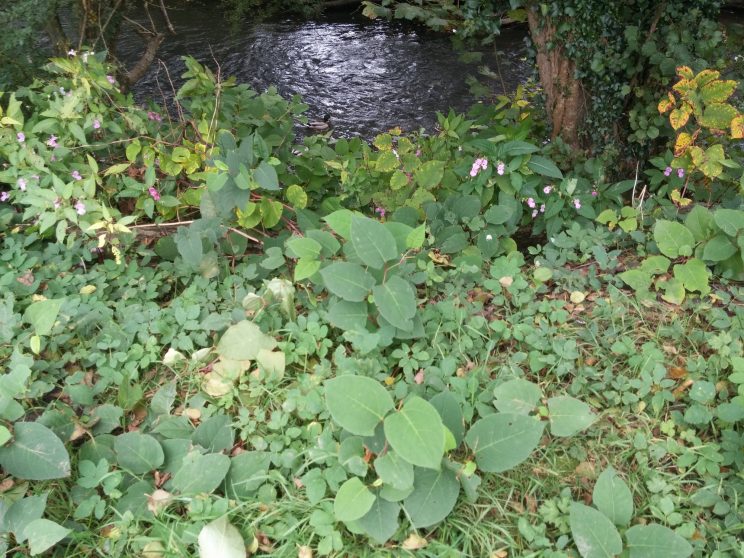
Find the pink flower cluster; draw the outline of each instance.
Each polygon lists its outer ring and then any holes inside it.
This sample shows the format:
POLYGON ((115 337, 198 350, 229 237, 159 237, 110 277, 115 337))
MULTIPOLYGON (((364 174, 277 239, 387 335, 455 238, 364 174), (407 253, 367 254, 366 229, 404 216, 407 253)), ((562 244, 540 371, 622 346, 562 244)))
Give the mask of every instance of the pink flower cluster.
POLYGON ((149 120, 154 121, 160 122, 162 121, 162 117, 157 113, 152 111, 147 111, 147 116, 149 120))
POLYGON ((161 197, 158 191, 155 187, 149 187, 148 191, 150 195, 154 200, 155 201, 159 201, 161 197))
POLYGON ((485 170, 488 166, 488 162, 486 158, 477 158, 474 162, 470 171, 470 176, 475 177, 481 170, 485 170))

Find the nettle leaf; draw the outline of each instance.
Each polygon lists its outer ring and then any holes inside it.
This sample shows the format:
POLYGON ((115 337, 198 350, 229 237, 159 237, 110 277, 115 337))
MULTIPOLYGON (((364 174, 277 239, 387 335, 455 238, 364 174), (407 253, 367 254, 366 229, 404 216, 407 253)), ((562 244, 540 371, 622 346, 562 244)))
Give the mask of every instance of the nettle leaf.
POLYGON ((456 504, 460 490, 460 484, 454 472, 444 467, 438 471, 416 468, 415 473, 414 488, 410 495, 405 498, 403 505, 414 528, 425 528, 437 524, 448 516, 456 504))
POLYGON ((384 544, 397 531, 399 524, 400 505, 380 498, 377 498, 368 512, 356 522, 356 525, 368 535, 372 540, 378 544, 384 544))
POLYGON ((478 420, 471 428, 464 439, 475 455, 475 459, 479 469, 486 472, 502 472, 510 469, 526 460, 537 446, 544 430, 545 423, 528 416, 505 413, 497 413, 478 420))
POLYGON ((29 547, 31 556, 36 556, 51 548, 69 534, 71 530, 63 527, 55 522, 43 518, 41 519, 36 519, 29 523, 24 530, 24 537, 29 540, 29 547))
POLYGON ((410 332, 413 328, 413 319, 416 314, 416 293, 411 283, 397 276, 391 276, 384 283, 373 288, 374 301, 382 317, 392 325, 404 331, 410 332))
POLYGON ((555 436, 566 437, 574 435, 590 426, 596 419, 589 405, 579 400, 569 396, 559 396, 548 399, 548 408, 551 426, 551 433, 555 436))
POLYGON ((366 377, 349 375, 335 377, 325 383, 325 401, 334 421, 350 433, 363 436, 370 436, 374 435, 375 428, 394 406, 393 400, 388 391, 376 381, 366 377))
POLYGON ((203 527, 198 536, 199 558, 247 558, 247 552, 244 541, 238 529, 231 524, 226 516, 222 516, 203 527))
POLYGON ((667 527, 656 524, 637 525, 630 528, 625 534, 630 558, 688 558, 693 552, 693 548, 686 540, 667 527))
POLYGON ((323 268, 320 272, 326 287, 329 291, 346 301, 353 302, 363 302, 377 282, 372 275, 359 265, 353 263, 343 262, 335 262, 323 268))
POLYGON ((444 426, 437 410, 428 402, 415 396, 408 400, 400 411, 386 417, 384 421, 384 432, 389 443, 396 453, 411 464, 421 467, 439 470, 444 453, 445 435, 444 426))
POLYGON ((276 345, 276 340, 262 332, 259 326, 249 320, 244 320, 228 328, 218 343, 216 350, 219 355, 227 359, 240 361, 243 360, 255 360, 258 354, 261 349, 272 350, 276 345))
POLYGON ((612 467, 609 467, 601 473, 594 487, 592 499, 594 505, 617 526, 627 526, 630 522, 634 509, 632 494, 626 483, 620 478, 612 467))
POLYGON ((526 415, 533 411, 542 396, 542 392, 538 386, 533 383, 523 379, 514 379, 501 384, 494 389, 495 400, 493 404, 500 412, 526 415))
POLYGON ((377 498, 364 484, 358 477, 352 477, 343 484, 339 489, 334 500, 334 514, 337 520, 346 522, 358 520, 368 513, 377 498))
POLYGON ((381 269, 387 261, 395 260, 399 255, 393 235, 382 223, 363 216, 353 215, 351 219, 350 232, 351 241, 356 254, 366 265, 375 269, 381 269))
POLYGON ((375 471, 383 482, 399 490, 404 490, 413 485, 414 477, 414 473, 413 466, 407 461, 403 459, 394 452, 389 450, 383 455, 376 458, 374 462, 375 471))
POLYGON ((68 477, 71 471, 69 455, 63 443, 49 428, 37 422, 19 422, 14 425, 14 438, 12 443, 0 449, 0 464, 5 471, 18 479, 35 480, 47 480, 68 477))
POLYGON ((655 225, 653 235, 659 249, 663 255, 673 259, 682 256, 691 256, 693 248, 695 244, 695 240, 691 231, 686 227, 680 223, 663 220, 658 220, 655 225))
POLYGON ((193 451, 185 457, 181 467, 173 478, 172 483, 175 490, 183 494, 190 494, 211 493, 218 487, 225 477, 230 467, 230 458, 226 455, 215 453, 203 455, 193 451))
POLYGON ((610 520, 598 510, 573 501, 570 510, 569 522, 574 541, 582 558, 614 558, 622 552, 623 547, 621 538, 617 530, 610 520))
POLYGON ((164 462, 165 457, 162 447, 155 438, 149 435, 138 432, 129 432, 117 436, 114 445, 114 449, 117 455, 117 461, 120 466, 125 469, 136 475, 140 475, 154 470, 161 466, 164 462))

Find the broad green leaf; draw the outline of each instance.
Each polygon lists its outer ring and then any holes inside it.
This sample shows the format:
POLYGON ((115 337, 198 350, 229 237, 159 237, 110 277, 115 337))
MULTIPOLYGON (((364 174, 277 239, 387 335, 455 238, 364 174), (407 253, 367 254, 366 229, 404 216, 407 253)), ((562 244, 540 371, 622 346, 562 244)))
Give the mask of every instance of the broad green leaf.
POLYGON ((347 240, 351 240, 351 227, 352 217, 356 214, 348 209, 340 209, 324 217, 323 219, 337 235, 347 240))
POLYGON ((543 433, 545 423, 527 416, 505 413, 497 413, 478 420, 470 429, 464 439, 475 455, 475 459, 479 469, 486 472, 502 472, 510 469, 526 460, 537 446, 543 433))
POLYGON ((414 396, 407 401, 401 410, 386 417, 384 421, 384 431, 388 442, 398 455, 415 466, 439 470, 444 452, 445 435, 442 420, 436 409, 428 402, 418 397, 414 396))
POLYGON ((354 521, 360 519, 370 510, 376 499, 375 495, 368 489, 360 479, 356 477, 352 477, 341 485, 334 500, 334 514, 337 520, 342 521, 354 521))
POLYGON ((285 194, 286 199, 293 208, 298 209, 303 209, 307 206, 308 200, 307 194, 303 188, 297 184, 293 184, 288 187, 285 194))
POLYGON ((376 458, 374 462, 375 471, 383 482, 399 490, 404 490, 413 485, 414 478, 413 465, 399 456, 393 451, 388 450, 385 454, 376 458))
POLYGON ((398 159, 395 154, 391 151, 388 151, 380 153, 375 163, 376 170, 382 172, 390 172, 396 169, 400 164, 398 159))
POLYGON ((579 400, 569 396, 559 396, 548 399, 548 408, 551 426, 551 432, 554 436, 565 437, 574 435, 589 427, 596 419, 589 405, 579 400))
POLYGON ((276 340, 262 332, 259 326, 252 322, 247 320, 243 320, 228 328, 218 343, 216 350, 219 355, 230 360, 254 360, 261 349, 272 350, 276 345, 276 340))
POLYGON ((451 392, 444 391, 439 393, 429 400, 429 403, 436 409, 440 416, 444 425, 454 437, 458 447, 465 435, 465 423, 462 408, 460 404, 451 392))
POLYGON ((24 313, 24 321, 31 325, 36 335, 49 335, 56 320, 62 303, 62 299, 48 299, 46 300, 34 302, 27 307, 24 313))
POLYGON ((119 174, 131 166, 131 163, 122 163, 116 164, 111 166, 106 169, 103 176, 107 176, 117 174, 119 174))
POLYGON ((736 236, 739 230, 744 229, 744 211, 731 209, 719 209, 714 212, 713 217, 716 225, 725 233, 730 236, 736 236))
POLYGON ((656 524, 634 525, 625 533, 629 552, 629 558, 686 558, 693 554, 693 548, 687 541, 669 528, 656 524))
POLYGON ((203 527, 199 533, 198 540, 199 558, 247 558, 247 553, 245 543, 238 529, 231 524, 226 516, 222 516, 203 527))
POLYGON ((36 519, 29 523, 24 530, 24 537, 28 539, 29 543, 29 548, 31 556, 36 556, 51 548, 71 532, 71 530, 63 527, 55 522, 41 518, 43 519, 36 519))
POLYGON ((654 228, 654 239, 658 247, 662 254, 670 258, 674 259, 680 256, 690 256, 695 243, 694 237, 691 231, 686 227, 680 223, 663 220, 658 220, 654 228))
POLYGON ((230 458, 224 454, 214 453, 202 455, 197 452, 192 452, 185 457, 181 467, 172 479, 173 488, 182 494, 187 494, 191 495, 203 493, 212 493, 222 482, 230 467, 230 458))
POLYGON ((24 497, 10 505, 2 518, 2 532, 12 532, 15 537, 17 542, 21 544, 25 542, 26 538, 24 531, 27 526, 33 521, 42 517, 47 503, 47 494, 24 497))
POLYGON ((714 222, 713 215, 708 209, 701 205, 696 205, 690 212, 685 219, 685 226, 692 232, 694 239, 698 242, 702 241, 710 237, 714 222))
POLYGON ((345 262, 335 262, 323 268, 320 272, 326 287, 330 292, 349 302, 361 302, 365 300, 376 283, 374 277, 362 267, 356 264, 345 262))
POLYGON ((627 526, 630 522, 634 509, 632 494, 626 483, 618 476, 613 468, 609 467, 600 474, 596 482, 593 492, 592 500, 594 505, 617 526, 627 526))
POLYGON ((269 452, 247 451, 239 454, 232 458, 226 480, 227 496, 238 498, 247 498, 253 495, 258 488, 266 482, 268 470, 271 464, 271 455, 269 452))
POLYGON ((495 225, 500 225, 505 223, 511 219, 514 213, 514 208, 504 205, 493 205, 484 213, 483 218, 489 223, 495 225))
POLYGON ((416 295, 412 284, 398 276, 391 276, 384 283, 373 288, 374 301, 381 315, 392 325, 404 331, 411 331, 413 327, 412 320, 416 313, 416 295))
POLYGON ((425 239, 426 223, 422 223, 408 234, 406 240, 406 247, 409 249, 419 249, 423 246, 425 239))
POLYGON ((381 269, 387 261, 395 260, 399 255, 393 235, 382 223, 363 216, 353 215, 351 219, 350 234, 353 247, 357 255, 366 265, 375 269, 381 269))
POLYGON ((266 161, 262 161, 253 172, 253 177, 260 187, 266 190, 273 191, 279 190, 278 177, 275 168, 266 161))
POLYGON ((417 184, 422 188, 428 190, 432 189, 442 181, 444 174, 445 163, 442 161, 433 160, 422 164, 414 173, 414 178, 417 184))
POLYGON ((539 148, 533 144, 522 141, 515 141, 517 140, 504 143, 500 148, 505 156, 510 156, 527 155, 539 151, 539 148))
POLYGON ((307 237, 299 237, 295 236, 286 241, 288 256, 294 258, 319 258, 322 248, 321 244, 315 240, 307 237))
POLYGON ((318 272, 321 266, 321 262, 319 260, 312 258, 300 258, 296 263, 294 271, 294 281, 298 282, 311 277, 318 272))
POLYGON ((538 386, 531 382, 518 378, 506 382, 497 386, 494 390, 495 399, 493 404, 500 412, 526 415, 533 411, 538 402, 542 396, 542 392, 538 386))
POLYGON ((563 179, 562 171, 549 159, 538 155, 532 155, 527 165, 533 172, 552 178, 559 179, 563 179))
POLYGON ((438 471, 427 469, 415 469, 414 491, 404 500, 404 508, 411 520, 411 524, 416 528, 423 528, 432 526, 446 518, 455 506, 460 490, 460 484, 454 472, 444 467, 438 471))
POLYGON ((193 443, 201 446, 209 452, 219 452, 232 448, 234 441, 234 433, 231 424, 231 418, 223 414, 216 414, 203 421, 196 429, 192 436, 193 443))
POLYGON ((364 436, 372 436, 376 426, 394 406, 392 398, 386 389, 379 383, 373 379, 361 376, 345 375, 331 379, 325 383, 325 399, 330 413, 335 422, 352 434, 364 436))
POLYGON ((727 236, 720 234, 707 241, 705 244, 703 252, 703 259, 709 261, 717 262, 725 260, 732 256, 738 252, 738 247, 731 242, 727 236))
POLYGON ((390 502, 381 498, 377 498, 368 512, 355 523, 377 544, 383 544, 388 541, 393 534, 397 531, 399 524, 399 518, 400 508, 399 504, 390 502))
POLYGON ((364 330, 368 317, 368 306, 367 302, 350 302, 341 300, 330 303, 328 318, 331 324, 337 328, 349 331, 359 331, 364 330))
POLYGON ((61 440, 47 427, 37 422, 19 422, 14 425, 14 439, 10 444, 0 449, 0 464, 5 471, 18 479, 35 480, 46 480, 66 477, 70 475, 70 459, 67 451, 61 440))
POLYGON ((705 264, 700 260, 696 258, 692 258, 683 264, 673 266, 674 277, 682 283, 687 291, 697 291, 704 295, 711 291, 708 282, 710 273, 705 264))
POLYGON ((117 455, 117 461, 122 468, 126 469, 135 475, 141 475, 157 469, 163 464, 165 459, 163 450, 161 446, 155 438, 147 434, 143 434, 139 432, 129 432, 117 436, 114 445, 114 449, 117 455))
POLYGON ((260 201, 261 219, 262 225, 267 228, 272 228, 280 221, 283 210, 283 205, 279 202, 265 197, 260 201))
POLYGON ((621 538, 617 530, 610 520, 603 514, 595 509, 573 501, 570 510, 569 521, 572 535, 580 555, 584 558, 614 558, 622 552, 623 547, 621 538))

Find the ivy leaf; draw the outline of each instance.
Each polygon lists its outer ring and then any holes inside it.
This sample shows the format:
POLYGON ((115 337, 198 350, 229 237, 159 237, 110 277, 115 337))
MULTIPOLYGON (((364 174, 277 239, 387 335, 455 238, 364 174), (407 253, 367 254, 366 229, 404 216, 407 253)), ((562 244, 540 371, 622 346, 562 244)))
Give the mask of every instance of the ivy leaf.
POLYGON ((528 416, 505 413, 496 413, 479 420, 470 428, 465 438, 467 444, 475 454, 475 459, 479 469, 486 472, 502 472, 510 469, 526 460, 537 446, 543 433, 545 423, 528 416))
POLYGON ((555 436, 562 437, 566 437, 574 435, 590 426, 596 419, 589 405, 575 398, 568 396, 559 396, 548 399, 548 408, 551 426, 551 433, 555 436))
POLYGON ((573 501, 570 510, 569 522, 574 541, 582 558, 614 558, 622 552, 623 547, 621 538, 617 530, 610 520, 603 514, 595 509, 573 501))
POLYGON ((632 494, 626 483, 618 476, 612 467, 608 467, 600 475, 594 487, 592 499, 594 505, 617 526, 627 526, 630 522, 634 509, 632 494))
POLYGON ((390 415, 384 419, 384 432, 389 443, 399 456, 415 466, 439 470, 444 452, 445 437, 444 426, 437 410, 428 402, 418 397, 414 396, 407 401, 399 412, 390 415))
POLYGON ((350 232, 352 245, 357 255, 366 265, 375 269, 381 269, 387 261, 395 259, 399 256, 393 235, 382 223, 363 216, 353 215, 351 219, 350 232))
POLYGON ((334 515, 337 520, 346 522, 360 519, 370 510, 376 499, 375 495, 364 485, 360 479, 356 477, 352 477, 341 485, 334 500, 334 515))
POLYGON ((415 528, 424 528, 434 525, 447 517, 455 506, 460 490, 460 484, 454 472, 446 468, 437 471, 426 469, 415 469, 414 491, 404 500, 404 508, 415 528))
POLYGON ((375 285, 376 281, 372 275, 359 265, 346 262, 335 262, 323 268, 320 272, 326 287, 330 292, 347 301, 352 302, 361 302, 365 300, 372 289, 375 285))
POLYGON ((394 406, 392 398, 386 389, 370 378, 360 376, 344 375, 331 379, 325 383, 325 396, 326 404, 334 421, 350 433, 363 436, 372 436, 376 426, 394 406))
POLYGON ((375 286, 373 290, 374 301, 381 315, 392 325, 404 331, 410 331, 414 328, 412 320, 416 313, 416 299, 415 292, 411 283, 397 276, 391 276, 381 285, 375 286))
POLYGON ((663 255, 673 259, 682 256, 690 256, 695 242, 693 235, 688 228, 680 223, 664 220, 658 220, 655 225, 653 233, 655 242, 663 255))
POLYGON ((229 522, 227 516, 223 516, 202 527, 198 536, 199 558, 247 558, 247 553, 245 543, 238 529, 229 522))
POLYGON ((687 558, 692 554, 693 548, 686 540, 668 528, 655 524, 633 526, 625 533, 629 552, 629 558, 687 558))
POLYGON ((5 471, 18 479, 35 480, 47 480, 68 477, 71 471, 69 455, 63 443, 49 428, 38 422, 19 422, 14 425, 14 438, 12 443, 0 449, 0 464, 5 471))

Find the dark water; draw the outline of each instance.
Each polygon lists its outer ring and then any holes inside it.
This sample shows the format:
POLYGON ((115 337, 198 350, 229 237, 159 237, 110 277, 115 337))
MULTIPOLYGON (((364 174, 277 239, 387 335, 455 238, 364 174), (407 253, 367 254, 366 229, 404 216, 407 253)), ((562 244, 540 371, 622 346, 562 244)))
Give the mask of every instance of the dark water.
MULTIPOLYGON (((179 57, 189 54, 215 68, 214 59, 221 65, 223 76, 231 75, 261 91, 274 84, 282 95, 300 94, 310 107, 309 116, 318 119, 329 112, 337 134, 369 137, 397 125, 408 131, 424 127, 430 131, 436 121, 435 112, 453 108, 463 111, 474 101, 466 82, 467 75, 477 75, 479 66, 486 63, 493 69, 498 68, 500 77, 489 82, 493 93, 512 90, 530 74, 530 66, 524 59, 524 29, 507 29, 478 64, 464 64, 453 49, 449 37, 433 33, 413 25, 368 20, 358 13, 334 12, 314 21, 247 22, 233 35, 221 11, 212 6, 191 5, 171 11, 170 16, 178 34, 167 37, 159 52, 160 61, 136 87, 135 94, 139 101, 150 99, 161 105, 173 95, 162 64, 167 66, 177 88, 184 69, 179 57)), ((132 33, 119 46, 119 54, 127 64, 136 59, 142 43, 132 33)))

